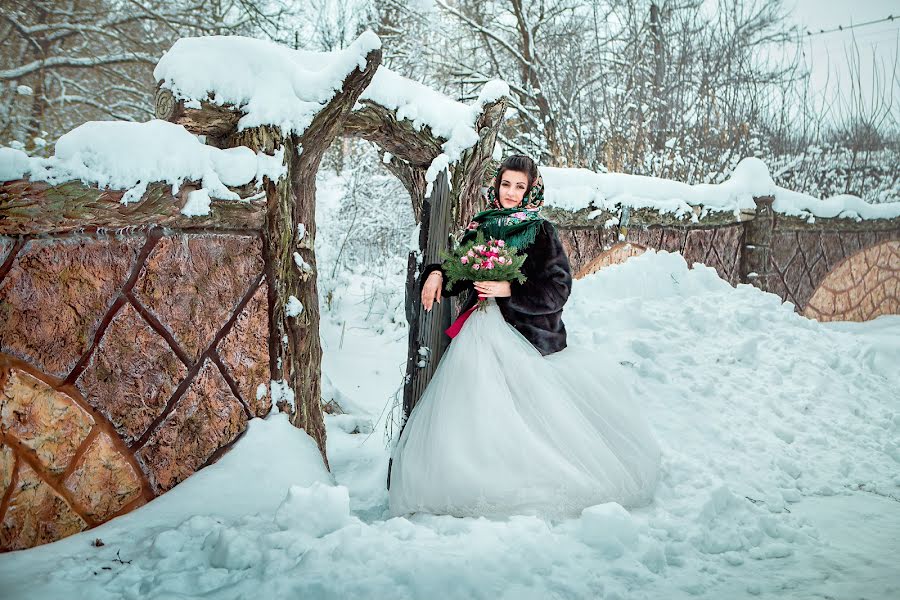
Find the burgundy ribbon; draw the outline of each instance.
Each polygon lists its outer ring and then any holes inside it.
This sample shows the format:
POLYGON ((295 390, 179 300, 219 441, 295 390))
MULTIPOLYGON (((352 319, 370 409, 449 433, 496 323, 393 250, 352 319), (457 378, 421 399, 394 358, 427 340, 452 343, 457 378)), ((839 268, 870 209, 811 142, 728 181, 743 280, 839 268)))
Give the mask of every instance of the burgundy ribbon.
POLYGON ((480 305, 483 298, 479 295, 479 301, 474 305, 459 316, 450 327, 445 330, 445 332, 451 339, 457 336, 466 321, 471 315, 480 305))

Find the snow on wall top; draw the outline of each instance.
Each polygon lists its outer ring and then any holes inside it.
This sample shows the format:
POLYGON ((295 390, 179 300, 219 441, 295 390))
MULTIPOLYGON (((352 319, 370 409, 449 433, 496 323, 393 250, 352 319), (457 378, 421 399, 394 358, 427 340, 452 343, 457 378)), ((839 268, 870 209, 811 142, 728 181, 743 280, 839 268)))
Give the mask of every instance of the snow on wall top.
POLYGON ((316 115, 342 87, 344 79, 356 69, 364 70, 366 54, 381 47, 381 41, 373 31, 366 31, 344 50, 330 52, 296 50, 273 42, 238 36, 214 36, 179 39, 162 57, 154 70, 154 77, 177 98, 192 102, 207 100, 220 105, 234 105, 244 113, 238 124, 239 130, 260 125, 276 125, 284 132, 302 133, 316 115))
POLYGON ((742 210, 755 210, 754 197, 771 195, 775 197, 773 208, 776 212, 786 215, 803 217, 812 220, 816 217, 831 218, 875 219, 900 217, 900 203, 869 204, 857 196, 841 195, 822 200, 809 195, 778 187, 773 181, 766 165, 758 158, 745 158, 736 167, 730 178, 723 183, 691 185, 671 180, 618 173, 597 173, 584 169, 545 167, 540 168, 545 186, 545 205, 572 211, 592 207, 597 209, 616 210, 620 205, 635 208, 646 208, 698 220, 693 210, 696 205, 703 208, 700 219, 709 211, 732 212, 736 214, 742 210))
POLYGON ((465 150, 475 145, 480 140, 474 124, 483 111, 484 106, 509 94, 509 85, 500 80, 492 80, 485 84, 475 102, 469 105, 457 101, 423 84, 402 76, 381 65, 376 72, 372 81, 360 98, 395 111, 398 120, 410 120, 418 131, 428 126, 434 135, 446 140, 441 146, 443 151, 432 163, 426 173, 427 188, 426 197, 430 196, 432 185, 438 173, 452 163, 458 161, 465 150))
MULTIPOLYGON (((264 175, 275 181, 285 174, 282 149, 273 156, 254 152, 246 147, 220 149, 205 145, 181 126, 161 120, 154 120, 144 123, 113 121, 86 122, 60 137, 55 146, 55 155, 49 158, 29 157, 20 151, 7 148, 0 149, 0 180, 18 179, 28 175, 32 181, 44 181, 54 185, 73 180, 100 187, 126 190, 122 203, 137 202, 143 195, 149 183, 160 181, 171 184, 174 195, 184 181, 200 181, 204 192, 212 197, 237 201, 240 197, 225 186, 242 186, 254 180, 261 182, 264 175)), ((191 206, 185 214, 198 215, 208 214, 208 207, 198 212, 196 206, 191 206)))

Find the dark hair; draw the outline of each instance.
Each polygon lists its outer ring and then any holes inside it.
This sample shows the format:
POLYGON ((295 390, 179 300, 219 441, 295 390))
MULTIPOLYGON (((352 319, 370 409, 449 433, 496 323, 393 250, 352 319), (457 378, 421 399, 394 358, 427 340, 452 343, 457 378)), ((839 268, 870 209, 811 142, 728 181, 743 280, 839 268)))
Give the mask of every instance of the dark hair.
POLYGON ((499 168, 494 184, 496 197, 499 199, 500 195, 500 185, 503 175, 507 170, 511 170, 526 173, 528 180, 528 186, 525 193, 526 198, 532 185, 539 175, 537 166, 534 160, 527 156, 523 155, 511 155, 502 162, 499 168))

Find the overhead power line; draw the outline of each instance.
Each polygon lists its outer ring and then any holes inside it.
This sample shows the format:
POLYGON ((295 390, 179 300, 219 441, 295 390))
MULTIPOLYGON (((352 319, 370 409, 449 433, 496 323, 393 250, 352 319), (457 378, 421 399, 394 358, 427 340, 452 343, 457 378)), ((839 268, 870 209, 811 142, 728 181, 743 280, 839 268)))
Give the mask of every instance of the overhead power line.
POLYGON ((896 17, 893 15, 889 15, 884 18, 861 23, 841 26, 840 25, 834 28, 826 30, 822 29, 818 31, 813 31, 807 30, 806 35, 808 37, 830 33, 847 31, 853 29, 870 25, 888 22, 893 22, 895 18, 900 19, 900 17, 896 17))

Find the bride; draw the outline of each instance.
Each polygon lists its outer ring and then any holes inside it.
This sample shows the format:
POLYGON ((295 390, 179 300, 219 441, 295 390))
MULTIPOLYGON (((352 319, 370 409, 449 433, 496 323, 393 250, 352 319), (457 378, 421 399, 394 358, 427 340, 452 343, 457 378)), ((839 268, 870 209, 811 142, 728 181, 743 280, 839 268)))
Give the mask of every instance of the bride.
POLYGON ((528 279, 523 283, 499 281, 462 281, 445 291, 441 265, 428 265, 423 274, 422 301, 426 311, 442 298, 473 290, 463 308, 463 315, 447 333, 455 336, 416 407, 412 410, 393 451, 389 480, 390 512, 395 515, 423 512, 459 516, 500 516, 530 514, 550 518, 576 517, 588 506, 609 501, 636 507, 652 500, 659 467, 660 449, 629 393, 622 370, 616 358, 567 348, 562 312, 572 286, 568 261, 553 225, 539 216, 544 188, 535 163, 528 157, 515 155, 504 160, 488 193, 488 209, 476 215, 463 240, 480 231, 528 254, 521 271, 528 279), (466 312, 477 300, 476 295, 487 298, 485 311, 466 312))

